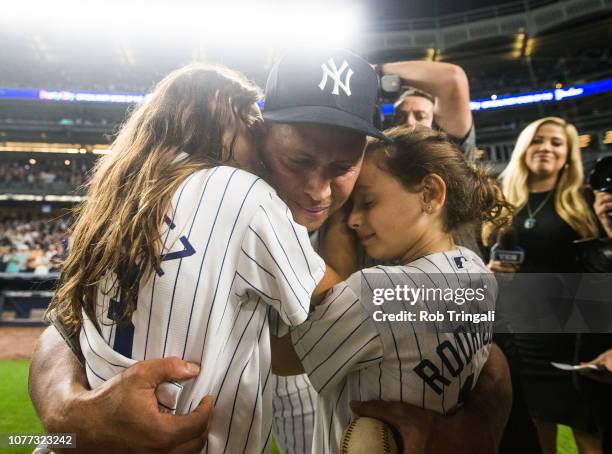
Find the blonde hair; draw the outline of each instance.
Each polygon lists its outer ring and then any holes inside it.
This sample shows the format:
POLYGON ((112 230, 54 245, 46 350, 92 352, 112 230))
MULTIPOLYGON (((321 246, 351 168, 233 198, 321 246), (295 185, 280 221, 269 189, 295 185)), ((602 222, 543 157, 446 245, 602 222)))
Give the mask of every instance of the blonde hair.
POLYGON ((134 110, 120 130, 111 147, 111 152, 97 161, 88 188, 88 198, 77 210, 71 238, 72 244, 50 307, 69 330, 76 331, 82 323, 82 310, 95 322, 97 286, 109 275, 114 276, 124 304, 124 312, 116 317, 116 322, 128 320, 135 309, 141 279, 145 279, 160 266, 162 243, 160 232, 164 217, 169 210, 172 196, 182 182, 191 174, 199 170, 232 161, 238 123, 252 121, 250 110, 262 93, 240 74, 220 66, 192 64, 173 72, 158 84, 147 101, 134 110))
MULTIPOLYGON (((588 205, 581 192, 583 184, 583 171, 577 130, 573 125, 558 117, 545 117, 530 123, 519 135, 509 163, 499 177, 505 198, 518 212, 526 205, 529 195, 529 191, 527 183, 530 171, 525 160, 526 151, 531 144, 539 128, 545 124, 552 124, 561 127, 565 134, 568 151, 566 165, 561 171, 555 186, 554 202, 556 213, 583 238, 597 237, 598 231, 594 217, 588 205)), ((490 224, 484 224, 482 239, 484 244, 488 245, 490 236, 496 228, 490 224)))

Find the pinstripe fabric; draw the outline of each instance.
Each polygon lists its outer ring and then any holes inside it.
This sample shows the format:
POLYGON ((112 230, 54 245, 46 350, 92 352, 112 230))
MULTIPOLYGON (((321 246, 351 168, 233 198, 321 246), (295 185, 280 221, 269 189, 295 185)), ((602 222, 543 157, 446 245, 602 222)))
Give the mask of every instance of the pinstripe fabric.
MULTIPOLYGON (((462 247, 453 251, 429 255, 404 266, 378 266, 356 273, 345 282, 339 284, 327 295, 326 300, 312 312, 305 323, 291 329, 293 343, 312 384, 318 393, 312 453, 338 453, 343 432, 351 421, 351 413, 348 404, 351 400, 375 400, 402 401, 445 414, 460 405, 462 396, 472 389, 487 358, 490 348, 490 336, 485 338, 460 370, 448 371, 449 367, 438 353, 439 348, 458 351, 457 338, 447 331, 417 332, 411 322, 374 322, 373 317, 374 311, 392 312, 385 304, 378 306, 361 298, 363 285, 380 288, 381 284, 437 287, 448 288, 487 286, 486 299, 494 301, 497 289, 493 276, 474 252, 462 247), (415 368, 425 360, 431 362, 448 382, 437 389, 420 377, 415 368), (454 257, 460 257, 471 266, 455 266, 454 257)), ((441 309, 444 303, 431 303, 441 309)))
POLYGON ((91 386, 95 387, 138 360, 170 356, 178 356, 201 364, 202 372, 195 380, 170 386, 176 398, 159 402, 168 410, 183 414, 195 408, 204 395, 211 394, 215 402, 214 418, 205 453, 259 453, 268 451, 271 443, 272 407, 273 388, 270 381, 270 347, 268 320, 271 312, 278 313, 283 323, 293 326, 305 320, 309 311, 310 294, 324 273, 324 263, 312 248, 305 228, 294 223, 289 211, 270 186, 254 175, 229 167, 218 167, 195 173, 180 186, 172 200, 172 205, 161 233, 164 244, 161 267, 146 282, 142 282, 136 309, 128 326, 116 326, 109 317, 110 300, 120 307, 120 293, 110 276, 100 285, 98 295, 100 332, 89 322, 84 325, 80 340, 87 363, 87 373, 91 386), (134 337, 131 345, 115 342, 119 335, 123 339, 134 337))
MULTIPOLYGON (((272 385, 274 390, 273 403, 273 431, 278 448, 282 454, 307 454, 311 452, 315 409, 317 395, 306 374, 295 376, 282 377, 272 374, 272 385)), ((289 333, 288 328, 273 311, 270 316, 270 328, 273 335, 281 337, 289 333)), ((319 250, 323 228, 311 233, 310 240, 315 251, 319 250)))

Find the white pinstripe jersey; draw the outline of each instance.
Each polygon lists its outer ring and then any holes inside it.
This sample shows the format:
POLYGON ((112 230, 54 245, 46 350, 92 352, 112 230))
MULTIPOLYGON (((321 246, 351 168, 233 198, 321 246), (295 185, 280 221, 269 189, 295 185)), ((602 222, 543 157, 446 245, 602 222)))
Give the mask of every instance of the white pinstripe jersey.
POLYGON ((211 394, 215 400, 214 418, 205 453, 268 453, 271 444, 272 392, 270 381, 270 355, 268 317, 270 310, 278 311, 284 323, 294 326, 306 320, 312 291, 324 273, 324 262, 312 249, 306 229, 293 221, 290 211, 267 183, 253 175, 229 166, 194 172, 177 190, 162 233, 164 244, 161 268, 140 286, 137 308, 128 327, 113 324, 110 315, 121 308, 121 296, 110 277, 100 285, 98 295, 100 333, 90 321, 85 323, 79 339, 87 362, 87 374, 90 384, 95 387, 138 360, 174 356, 201 363, 202 372, 196 379, 182 384, 166 385, 170 397, 177 396, 176 402, 158 394, 159 401, 179 413, 187 413, 197 405, 204 395, 211 394))
POLYGON ((281 454, 310 454, 312 446, 313 432, 317 394, 310 383, 306 374, 291 376, 278 376, 272 373, 271 380, 273 391, 273 434, 278 448, 281 454))
POLYGON ((409 322, 373 322, 373 312, 385 309, 361 298, 362 278, 365 285, 371 285, 372 278, 387 280, 393 284, 446 288, 486 288, 485 300, 493 305, 498 287, 493 276, 478 256, 467 248, 459 247, 453 251, 428 255, 403 266, 377 266, 354 274, 346 281, 334 287, 322 304, 316 307, 305 323, 291 329, 292 341, 313 386, 318 393, 312 453, 339 453, 342 434, 351 421, 350 400, 376 400, 401 401, 439 412, 445 413, 457 407, 476 382, 490 350, 492 323, 484 323, 484 334, 472 347, 470 358, 462 358, 461 371, 454 362, 455 370, 452 375, 436 349, 445 344, 459 352, 457 341, 452 332, 415 332, 409 322), (444 386, 432 386, 416 373, 415 368, 426 359, 449 381, 444 386), (399 275, 408 277, 398 280, 399 275))
MULTIPOLYGON (((272 373, 271 380, 273 391, 273 432, 277 446, 281 454, 307 454, 311 453, 317 393, 310 383, 306 374, 291 376, 278 376, 272 373)), ((279 338, 289 333, 287 326, 279 320, 276 312, 271 312, 270 317, 270 324, 271 334, 279 338)), ((319 229, 310 233, 310 240, 315 251, 319 252, 321 245, 321 236, 325 229, 325 224, 319 229)))

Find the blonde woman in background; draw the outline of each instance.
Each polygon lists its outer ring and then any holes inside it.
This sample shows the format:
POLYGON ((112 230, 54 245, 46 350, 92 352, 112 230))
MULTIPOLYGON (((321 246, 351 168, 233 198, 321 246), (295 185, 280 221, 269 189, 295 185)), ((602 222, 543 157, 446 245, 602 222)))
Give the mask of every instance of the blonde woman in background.
MULTIPOLYGON (((488 265, 493 272, 556 273, 577 273, 572 245, 573 240, 599 237, 603 230, 598 226, 597 217, 604 223, 603 199, 599 197, 592 210, 590 205, 593 201, 592 193, 583 192, 583 170, 577 131, 573 125, 558 117, 547 117, 532 122, 520 134, 508 165, 500 176, 503 191, 507 200, 515 209, 512 225, 517 233, 518 243, 525 251, 525 260, 520 266, 505 264, 499 261, 490 261, 488 265)), ((597 419, 593 410, 577 387, 570 373, 557 370, 550 365, 551 361, 575 363, 576 334, 516 334, 512 338, 518 357, 510 359, 517 369, 512 372, 522 386, 514 389, 522 393, 537 430, 541 447, 545 454, 556 452, 556 439, 557 423, 572 427, 580 454, 602 452, 597 419)), ((483 230, 483 241, 488 247, 494 243, 494 228, 487 224, 483 230)))

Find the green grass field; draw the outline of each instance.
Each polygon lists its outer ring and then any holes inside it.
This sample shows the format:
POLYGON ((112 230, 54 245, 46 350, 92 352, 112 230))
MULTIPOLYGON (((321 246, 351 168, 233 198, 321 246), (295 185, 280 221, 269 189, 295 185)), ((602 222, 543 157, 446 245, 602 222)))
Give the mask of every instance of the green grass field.
MULTIPOLYGON (((0 433, 42 433, 42 427, 36 415, 28 395, 27 385, 29 361, 25 360, 5 360, 0 362, 0 375, 1 379, 0 390, 0 433)), ((558 454, 576 454, 577 450, 570 429, 560 426, 558 437, 558 454)), ((13 453, 29 453, 32 449, 14 449, 5 451, 13 453)), ((274 445, 270 454, 280 454, 274 445)))
MULTIPOLYGON (((40 423, 29 398, 27 386, 29 361, 25 360, 6 360, 0 362, 0 375, 1 379, 0 392, 0 433, 42 433, 42 427, 40 423)), ((32 451, 31 449, 7 449, 6 452, 17 453, 28 453, 32 451)))

